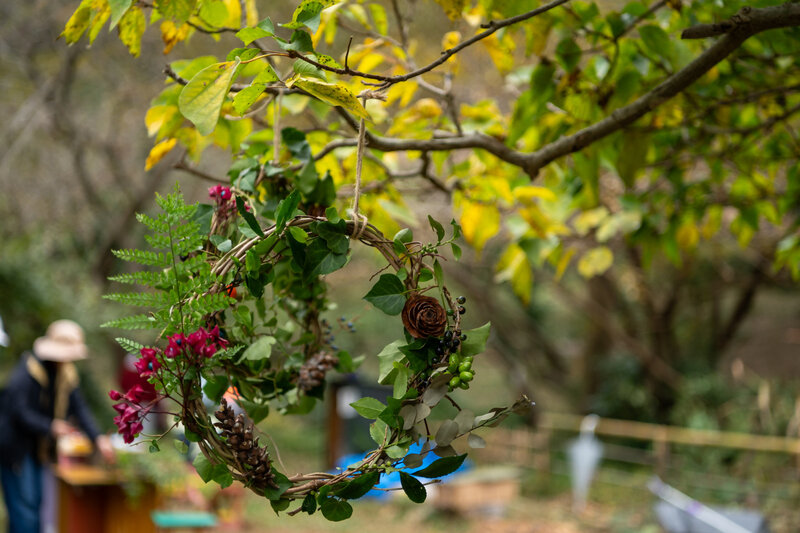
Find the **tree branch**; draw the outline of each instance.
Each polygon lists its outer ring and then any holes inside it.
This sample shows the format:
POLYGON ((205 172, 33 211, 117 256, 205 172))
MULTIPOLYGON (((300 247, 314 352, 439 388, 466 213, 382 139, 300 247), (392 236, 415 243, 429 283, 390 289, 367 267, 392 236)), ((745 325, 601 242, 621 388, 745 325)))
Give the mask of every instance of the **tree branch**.
POLYGON ((354 76, 381 82, 378 86, 385 88, 397 83, 406 81, 426 73, 434 69, 462 50, 482 40, 503 28, 527 20, 568 2, 570 0, 555 0, 538 8, 528 12, 498 21, 490 21, 482 26, 485 30, 441 53, 437 59, 425 66, 405 74, 392 76, 385 76, 361 72, 348 67, 340 68, 322 64, 296 51, 289 51, 290 56, 308 63, 320 69, 332 72, 341 75, 354 76))
POLYGON ((523 156, 525 169, 529 175, 534 175, 545 165, 565 155, 576 152, 632 123, 684 90, 738 48, 749 37, 766 30, 800 25, 800 4, 788 4, 760 9, 745 8, 733 18, 737 20, 735 27, 684 68, 670 76, 663 82, 631 104, 613 111, 611 115, 600 121, 571 135, 562 138, 530 154, 523 156))

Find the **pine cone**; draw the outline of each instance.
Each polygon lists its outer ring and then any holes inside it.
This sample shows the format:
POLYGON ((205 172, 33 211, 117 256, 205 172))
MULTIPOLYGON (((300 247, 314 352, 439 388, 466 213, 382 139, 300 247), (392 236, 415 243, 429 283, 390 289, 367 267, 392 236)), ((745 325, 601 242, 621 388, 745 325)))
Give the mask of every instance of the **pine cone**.
POLYGON ((322 384, 325 378, 326 373, 338 363, 338 359, 334 356, 324 351, 320 351, 303 364, 299 371, 299 375, 297 381, 297 385, 300 390, 307 392, 322 384))
POLYGON ((443 335, 447 326, 447 315, 445 310, 436 298, 413 293, 406 302, 402 311, 401 317, 404 326, 411 336, 418 338, 439 337, 443 335))
POLYGON ((228 405, 227 400, 223 398, 219 409, 215 414, 219 421, 213 425, 221 430, 221 434, 227 441, 231 449, 242 466, 243 473, 251 484, 261 487, 270 486, 277 489, 271 469, 271 463, 266 446, 261 447, 257 438, 254 439, 254 430, 253 423, 242 413, 235 415, 232 407, 228 405))

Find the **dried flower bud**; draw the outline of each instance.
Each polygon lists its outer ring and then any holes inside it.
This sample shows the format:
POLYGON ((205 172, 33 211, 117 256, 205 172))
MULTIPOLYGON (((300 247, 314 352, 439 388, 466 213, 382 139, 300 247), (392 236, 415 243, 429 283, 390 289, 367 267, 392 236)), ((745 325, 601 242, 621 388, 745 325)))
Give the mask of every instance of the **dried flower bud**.
POLYGON ((402 320, 404 326, 411 336, 418 338, 438 337, 444 334, 447 324, 447 316, 445 310, 439 303, 437 299, 432 297, 420 295, 415 293, 411 295, 406 302, 402 312, 402 320))

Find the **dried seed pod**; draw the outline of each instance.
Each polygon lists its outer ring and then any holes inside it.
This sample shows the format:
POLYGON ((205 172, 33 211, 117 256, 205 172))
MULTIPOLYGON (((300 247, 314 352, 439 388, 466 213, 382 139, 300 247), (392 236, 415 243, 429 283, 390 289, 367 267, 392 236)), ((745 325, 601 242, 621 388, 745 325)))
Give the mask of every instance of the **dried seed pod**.
POLYGON ((226 439, 240 465, 238 469, 242 474, 248 478, 250 484, 264 488, 268 486, 275 487, 274 476, 271 469, 271 462, 267 448, 258 445, 258 439, 254 439, 254 430, 253 423, 242 414, 235 415, 233 410, 223 398, 219 409, 215 414, 220 421, 214 425, 220 430, 220 435, 226 439))
POLYGON ((297 385, 300 390, 307 392, 322 384, 325 378, 326 373, 338 363, 338 358, 324 351, 320 351, 303 364, 299 371, 297 385))

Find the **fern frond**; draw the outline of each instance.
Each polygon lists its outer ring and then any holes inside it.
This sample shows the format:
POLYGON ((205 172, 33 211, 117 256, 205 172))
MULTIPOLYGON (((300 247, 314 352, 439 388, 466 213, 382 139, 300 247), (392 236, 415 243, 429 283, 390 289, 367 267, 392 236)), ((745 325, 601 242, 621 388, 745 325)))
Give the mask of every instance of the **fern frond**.
POLYGON ((137 213, 136 217, 138 221, 144 225, 153 232, 163 234, 168 233, 169 229, 169 223, 161 217, 153 218, 143 213, 137 213))
POLYGON ((143 307, 149 307, 160 308, 169 306, 173 303, 169 294, 160 292, 155 293, 151 292, 129 292, 125 293, 115 293, 103 295, 103 298, 127 305, 143 307))
POLYGON ((154 329, 159 327, 159 324, 153 316, 145 314, 140 314, 109 321, 102 324, 101 327, 113 328, 131 330, 154 329))
POLYGON ((140 271, 132 273, 126 273, 108 277, 107 280, 125 284, 136 284, 151 287, 157 287, 164 286, 168 282, 166 274, 162 271, 140 271))
POLYGON ((206 315, 218 312, 227 309, 236 300, 223 293, 216 293, 214 294, 205 294, 185 304, 184 309, 190 312, 202 315, 206 315))
POLYGON ((123 337, 119 337, 114 340, 128 353, 138 353, 145 346, 135 341, 123 337))
POLYGON ((124 249, 120 250, 112 250, 112 253, 118 258, 124 261, 131 262, 148 266, 155 266, 163 268, 170 266, 171 262, 171 256, 168 254, 135 249, 124 249))

